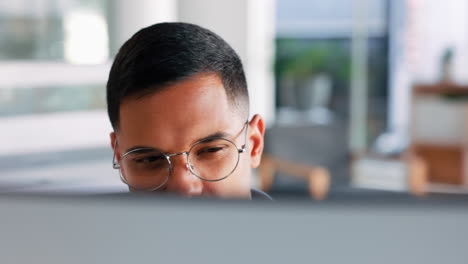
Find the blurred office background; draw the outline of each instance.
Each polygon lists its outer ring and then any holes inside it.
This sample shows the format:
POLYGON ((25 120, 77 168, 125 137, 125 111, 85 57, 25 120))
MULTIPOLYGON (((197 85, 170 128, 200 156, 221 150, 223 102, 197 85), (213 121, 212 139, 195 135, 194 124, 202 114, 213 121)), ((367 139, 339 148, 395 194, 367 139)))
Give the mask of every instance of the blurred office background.
POLYGON ((17 0, 0 2, 0 191, 82 192, 87 193, 125 192, 126 188, 111 165, 112 153, 109 142, 110 125, 106 113, 105 86, 112 59, 124 41, 141 28, 161 21, 179 21, 196 23, 214 31, 226 39, 243 59, 250 89, 252 114, 261 113, 267 121, 266 152, 272 163, 273 173, 257 172, 253 183, 275 194, 287 194, 308 197, 314 184, 325 189, 330 197, 342 194, 372 194, 381 193, 395 195, 445 193, 465 193, 468 185, 467 141, 468 49, 468 2, 461 0, 444 1, 432 0, 221 0, 17 0), (301 169, 321 172, 311 177, 301 169), (322 177, 321 181, 311 183, 313 177, 322 177))

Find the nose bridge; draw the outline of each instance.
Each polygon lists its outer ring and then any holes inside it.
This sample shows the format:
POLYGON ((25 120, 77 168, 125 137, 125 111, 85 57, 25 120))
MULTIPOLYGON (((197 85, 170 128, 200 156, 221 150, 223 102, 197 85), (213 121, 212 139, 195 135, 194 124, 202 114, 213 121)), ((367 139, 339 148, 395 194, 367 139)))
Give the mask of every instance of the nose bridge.
POLYGON ((197 177, 191 173, 187 162, 187 158, 188 152, 181 152, 177 153, 168 155, 171 160, 172 167, 171 174, 168 181, 167 186, 168 190, 176 192, 185 195, 192 196, 196 195, 200 195, 202 191, 202 185, 203 185, 197 177), (175 157, 180 156, 179 159, 175 157))
POLYGON ((177 159, 173 159, 174 157, 181 156, 185 155, 188 156, 188 152, 185 151, 185 152, 176 153, 172 154, 167 154, 168 157, 171 163, 172 167, 173 167, 178 164, 174 164, 177 163, 182 161, 183 160, 186 164, 187 162, 187 157, 181 157, 178 162, 175 162, 173 161, 177 159))

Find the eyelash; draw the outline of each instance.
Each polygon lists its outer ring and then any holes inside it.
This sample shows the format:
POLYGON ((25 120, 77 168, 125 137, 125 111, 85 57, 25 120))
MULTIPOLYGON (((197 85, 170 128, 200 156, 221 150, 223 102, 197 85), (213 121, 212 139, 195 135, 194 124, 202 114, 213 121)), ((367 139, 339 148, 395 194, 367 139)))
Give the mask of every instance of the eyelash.
POLYGON ((222 150, 223 147, 211 147, 209 148, 205 148, 197 152, 197 156, 198 155, 205 153, 212 153, 216 152, 220 150, 222 150), (212 151, 213 150, 215 151, 212 151))

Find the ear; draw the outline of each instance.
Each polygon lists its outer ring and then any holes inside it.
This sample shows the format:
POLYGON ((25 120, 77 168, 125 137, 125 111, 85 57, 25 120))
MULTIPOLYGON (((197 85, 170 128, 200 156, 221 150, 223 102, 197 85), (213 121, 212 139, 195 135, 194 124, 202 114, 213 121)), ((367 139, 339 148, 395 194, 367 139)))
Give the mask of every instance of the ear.
POLYGON ((120 154, 117 147, 117 141, 116 134, 115 132, 111 132, 110 134, 111 146, 115 154, 117 162, 120 162, 120 154))
POLYGON ((249 146, 249 150, 251 161, 251 167, 254 168, 258 167, 260 163, 263 151, 264 145, 264 137, 265 127, 263 119, 260 115, 256 114, 249 123, 249 131, 248 136, 249 146))

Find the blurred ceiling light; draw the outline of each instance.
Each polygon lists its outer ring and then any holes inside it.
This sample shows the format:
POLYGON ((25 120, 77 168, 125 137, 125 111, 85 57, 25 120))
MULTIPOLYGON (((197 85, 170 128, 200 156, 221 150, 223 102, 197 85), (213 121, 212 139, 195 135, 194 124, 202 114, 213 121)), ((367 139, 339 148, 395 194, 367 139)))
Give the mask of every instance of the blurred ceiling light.
POLYGON ((108 35, 106 22, 103 16, 95 11, 91 10, 75 10, 65 15, 64 23, 65 39, 65 58, 68 62, 76 64, 97 64, 105 62, 108 58, 109 53, 108 44, 108 35))

